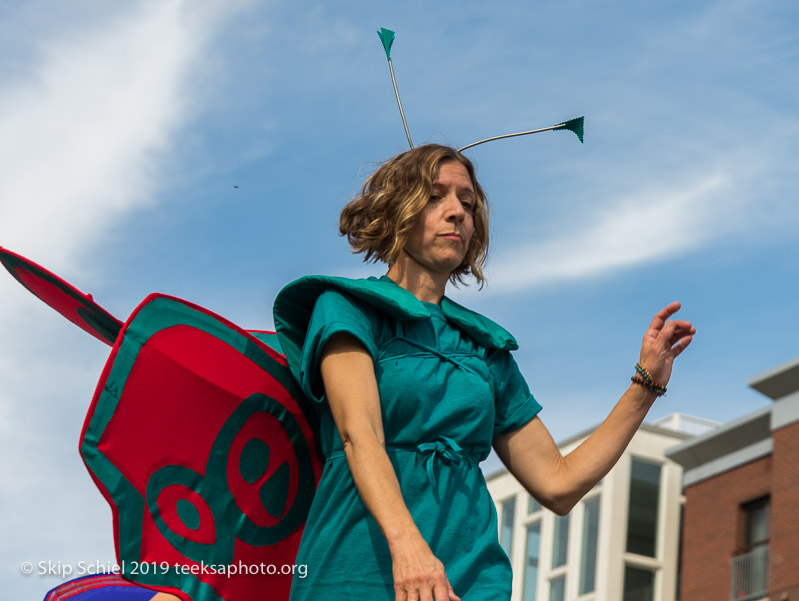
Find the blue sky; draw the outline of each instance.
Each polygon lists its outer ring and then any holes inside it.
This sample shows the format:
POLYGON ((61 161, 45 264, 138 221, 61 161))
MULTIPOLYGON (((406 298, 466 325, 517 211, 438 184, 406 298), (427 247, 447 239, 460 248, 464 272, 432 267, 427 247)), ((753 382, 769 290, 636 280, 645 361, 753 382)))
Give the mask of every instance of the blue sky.
MULTIPOLYGON (((627 385, 642 336, 654 312, 675 299, 699 330, 694 344, 679 360, 667 395, 651 410, 652 419, 677 411, 725 422, 758 409, 769 401, 746 386, 747 379, 797 356, 795 320, 799 211, 795 151, 799 130, 799 9, 792 1, 647 2, 384 2, 316 3, 164 0, 121 3, 35 0, 0 4, 0 243, 49 267, 123 320, 150 291, 166 292, 203 305, 248 328, 271 328, 271 301, 284 284, 308 272, 355 276, 384 273, 352 256, 336 229, 338 212, 377 164, 407 147, 376 28, 397 30, 392 57, 414 143, 439 142, 460 146, 485 137, 587 116, 584 146, 569 132, 553 132, 485 145, 469 151, 492 204, 492 248, 486 290, 454 289, 450 296, 506 325, 520 341, 517 359, 544 411, 541 417, 559 440, 600 422, 627 385)), ((78 433, 109 349, 62 319, 5 276, 0 281, 0 510, 5 516, 0 537, 0 583, 14 598, 37 598, 61 580, 18 574, 20 561, 106 561, 112 557, 110 514, 76 453, 78 433)))

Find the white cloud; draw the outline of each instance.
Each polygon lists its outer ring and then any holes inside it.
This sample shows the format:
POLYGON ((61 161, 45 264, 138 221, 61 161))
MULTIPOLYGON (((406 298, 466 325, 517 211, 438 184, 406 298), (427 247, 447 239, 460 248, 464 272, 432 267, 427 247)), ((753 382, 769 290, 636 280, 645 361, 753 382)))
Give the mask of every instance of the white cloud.
POLYGON ((192 63, 207 34, 197 23, 187 19, 182 1, 144 3, 138 12, 83 33, 71 32, 71 36, 45 44, 38 63, 30 66, 30 77, 2 94, 0 98, 0 200, 0 240, 9 247, 41 258, 57 270, 69 265, 76 254, 106 236, 107 228, 124 212, 151 200, 159 157, 176 129, 194 109, 185 90, 192 63))
POLYGON ((722 195, 730 196, 730 179, 722 173, 716 173, 689 184, 671 189, 646 190, 616 202, 596 203, 605 208, 580 221, 571 221, 546 239, 521 245, 496 258, 489 273, 490 287, 495 292, 514 291, 572 280, 600 277, 614 271, 664 260, 680 255, 730 231, 740 223, 740 216, 733 203, 727 202, 723 216, 714 209, 722 195))

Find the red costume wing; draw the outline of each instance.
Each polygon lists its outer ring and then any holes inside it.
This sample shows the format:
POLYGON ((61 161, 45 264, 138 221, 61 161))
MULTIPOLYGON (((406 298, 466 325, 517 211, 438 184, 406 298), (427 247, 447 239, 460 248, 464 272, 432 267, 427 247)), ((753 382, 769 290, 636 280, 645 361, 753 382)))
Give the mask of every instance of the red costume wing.
POLYGON ((322 467, 315 438, 315 412, 293 381, 284 358, 258 339, 215 314, 175 298, 151 294, 125 324, 106 365, 84 425, 80 449, 88 469, 112 508, 119 565, 127 579, 199 601, 287 600, 293 571, 307 568, 293 566, 302 531, 322 467))
POLYGON ((0 261, 17 281, 36 296, 76 325, 107 344, 112 346, 122 326, 122 322, 100 307, 90 295, 84 294, 62 279, 40 266, 22 256, 0 247, 0 261))

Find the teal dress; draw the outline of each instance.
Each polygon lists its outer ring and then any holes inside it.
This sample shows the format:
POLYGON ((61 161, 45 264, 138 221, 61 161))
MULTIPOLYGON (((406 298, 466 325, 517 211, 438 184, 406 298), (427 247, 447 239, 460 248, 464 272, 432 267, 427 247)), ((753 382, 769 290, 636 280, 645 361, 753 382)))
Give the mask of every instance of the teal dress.
POLYGON ((356 490, 320 380, 319 359, 326 344, 335 333, 346 332, 358 339, 373 357, 379 390, 387 453, 394 467, 406 505, 433 553, 442 561, 453 589, 465 601, 500 601, 510 599, 512 578, 508 558, 499 544, 496 512, 478 463, 488 456, 494 436, 520 428, 540 411, 509 351, 518 348, 512 336, 498 325, 444 297, 440 305, 422 302, 386 277, 361 280, 312 276, 293 282, 282 291, 275 303, 275 322, 289 365, 306 395, 318 403, 320 415, 320 446, 326 461, 301 542, 296 564, 307 565, 307 576, 292 580, 291 601, 346 600, 394 601, 391 558, 385 538, 356 490))

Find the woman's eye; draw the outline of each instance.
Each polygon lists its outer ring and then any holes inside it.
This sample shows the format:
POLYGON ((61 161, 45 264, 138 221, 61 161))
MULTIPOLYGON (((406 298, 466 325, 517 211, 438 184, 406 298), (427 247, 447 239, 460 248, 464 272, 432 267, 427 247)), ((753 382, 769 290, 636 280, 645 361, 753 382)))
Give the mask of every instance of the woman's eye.
POLYGON ((434 194, 430 196, 430 202, 437 202, 441 200, 441 196, 436 194, 434 194))

